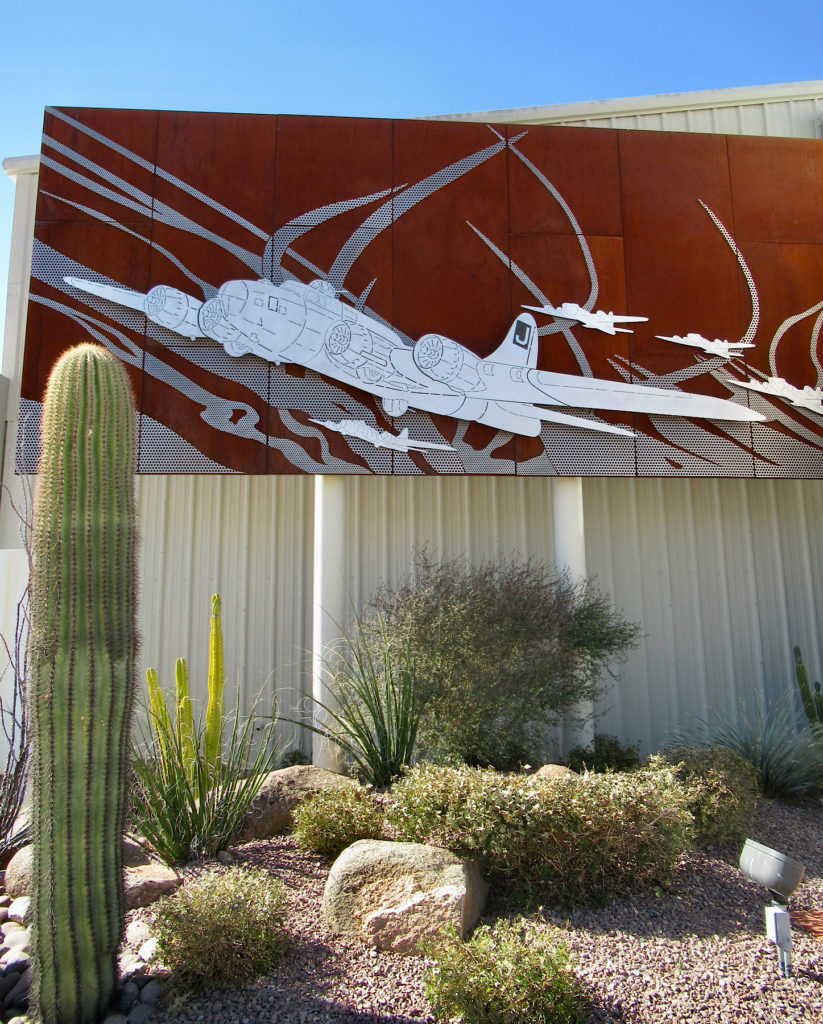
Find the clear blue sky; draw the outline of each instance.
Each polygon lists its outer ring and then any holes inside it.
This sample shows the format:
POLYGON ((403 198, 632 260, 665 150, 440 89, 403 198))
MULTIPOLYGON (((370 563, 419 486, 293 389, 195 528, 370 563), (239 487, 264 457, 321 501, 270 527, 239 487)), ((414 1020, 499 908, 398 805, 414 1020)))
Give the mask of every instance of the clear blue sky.
MULTIPOLYGON (((823 79, 823 1, 813 0, 694 0, 682 5, 649 0, 576 3, 533 0, 411 0, 304 0, 231 0, 110 2, 83 0, 9 0, 0 22, 0 158, 38 153, 44 105, 60 105, 404 117, 823 79)), ((3 323, 14 187, 10 179, 0 174, 0 330, 3 323)))

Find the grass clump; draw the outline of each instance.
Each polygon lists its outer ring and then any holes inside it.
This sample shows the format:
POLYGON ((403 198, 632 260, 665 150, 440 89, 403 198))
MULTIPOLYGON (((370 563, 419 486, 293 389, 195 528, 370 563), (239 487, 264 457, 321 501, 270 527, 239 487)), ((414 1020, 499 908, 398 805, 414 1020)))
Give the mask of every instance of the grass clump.
POLYGON ((754 813, 758 794, 758 783, 756 771, 752 765, 730 749, 718 746, 706 748, 682 746, 668 750, 666 760, 674 765, 678 777, 688 792, 688 806, 695 822, 695 844, 705 847, 720 844, 738 844, 748 834, 754 813))
POLYGON ((375 795, 362 787, 353 787, 338 791, 323 791, 316 793, 294 811, 294 833, 298 846, 302 849, 321 854, 335 856, 355 842, 362 839, 379 839, 385 836, 384 818, 375 795))
POLYGON ((262 870, 232 868, 222 872, 210 872, 188 881, 174 894, 161 900, 155 905, 153 932, 158 940, 158 956, 172 973, 172 981, 184 993, 198 993, 225 988, 271 971, 287 944, 284 923, 284 886, 262 870))
POLYGON ((633 771, 640 767, 642 762, 637 745, 623 744, 616 736, 609 734, 596 734, 589 748, 577 747, 570 751, 567 759, 568 767, 579 773, 586 770, 600 772, 608 771, 623 772, 633 771))
POLYGON ((691 841, 693 827, 686 791, 677 778, 675 769, 657 758, 633 774, 595 773, 551 779, 468 768, 425 765, 414 768, 395 787, 387 819, 399 838, 442 846, 467 859, 477 859, 498 897, 511 905, 533 905, 542 901, 568 905, 603 902, 620 895, 668 882, 678 858, 691 841))
POLYGON ((703 724, 706 728, 709 738, 705 745, 726 747, 751 764, 756 773, 760 792, 769 798, 798 798, 823 788, 823 743, 805 721, 801 723, 790 694, 786 695, 768 708, 761 707, 753 719, 743 711, 736 720, 721 717, 703 724))
POLYGON ((324 666, 333 700, 329 704, 312 697, 320 712, 321 725, 295 721, 338 746, 364 780, 377 787, 389 786, 413 760, 424 701, 419 685, 414 655, 408 640, 399 639, 391 633, 384 618, 379 615, 367 621, 358 615, 352 631, 343 634, 334 654, 325 660, 324 666))
POLYGON ((537 921, 519 918, 499 921, 494 927, 481 926, 465 944, 452 932, 427 952, 436 964, 426 979, 426 992, 439 1020, 458 1020, 466 1024, 584 1024, 588 1017, 588 1002, 583 987, 571 970, 568 948, 556 932, 537 921))

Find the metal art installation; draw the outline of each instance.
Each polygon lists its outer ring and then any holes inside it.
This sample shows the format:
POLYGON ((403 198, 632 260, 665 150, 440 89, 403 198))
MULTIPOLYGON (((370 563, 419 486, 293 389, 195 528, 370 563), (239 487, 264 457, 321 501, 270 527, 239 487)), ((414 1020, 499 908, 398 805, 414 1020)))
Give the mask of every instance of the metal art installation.
MULTIPOLYGON (((61 349, 85 336, 102 343, 127 365, 139 399, 141 472, 823 476, 823 370, 816 354, 823 316, 823 216, 814 205, 813 183, 823 171, 823 145, 809 140, 748 139, 602 130, 297 117, 49 109, 45 119, 23 384, 27 424, 39 414, 43 382, 61 349), (800 386, 776 384, 778 350, 781 363, 800 386), (809 343, 802 343, 803 322, 818 312, 809 343), (643 317, 595 308, 601 295, 606 308, 643 310, 643 317), (774 173, 788 183, 775 208, 774 173), (706 333, 673 333, 685 321, 706 333)), ((35 430, 22 437, 21 470, 37 464, 35 430)))

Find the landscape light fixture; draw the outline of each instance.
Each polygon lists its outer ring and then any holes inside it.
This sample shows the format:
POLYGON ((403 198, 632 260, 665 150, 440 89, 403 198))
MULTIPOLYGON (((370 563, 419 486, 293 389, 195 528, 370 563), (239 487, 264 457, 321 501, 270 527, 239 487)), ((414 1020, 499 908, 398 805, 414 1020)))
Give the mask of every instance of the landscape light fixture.
POLYGON ((773 902, 765 908, 766 935, 778 948, 779 966, 784 977, 791 977, 791 924, 787 907, 789 899, 801 882, 806 868, 797 861, 751 839, 747 839, 742 850, 739 864, 741 872, 748 878, 764 886, 772 896, 773 902))

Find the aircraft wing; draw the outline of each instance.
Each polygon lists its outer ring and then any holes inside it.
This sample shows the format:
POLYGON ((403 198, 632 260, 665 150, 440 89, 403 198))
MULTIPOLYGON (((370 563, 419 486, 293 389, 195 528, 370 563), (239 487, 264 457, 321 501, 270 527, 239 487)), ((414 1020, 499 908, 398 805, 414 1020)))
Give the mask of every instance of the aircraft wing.
POLYGON ((107 285, 93 281, 67 276, 62 279, 73 287, 99 297, 141 312, 146 312, 145 300, 147 296, 143 293, 135 292, 124 288, 107 285))

